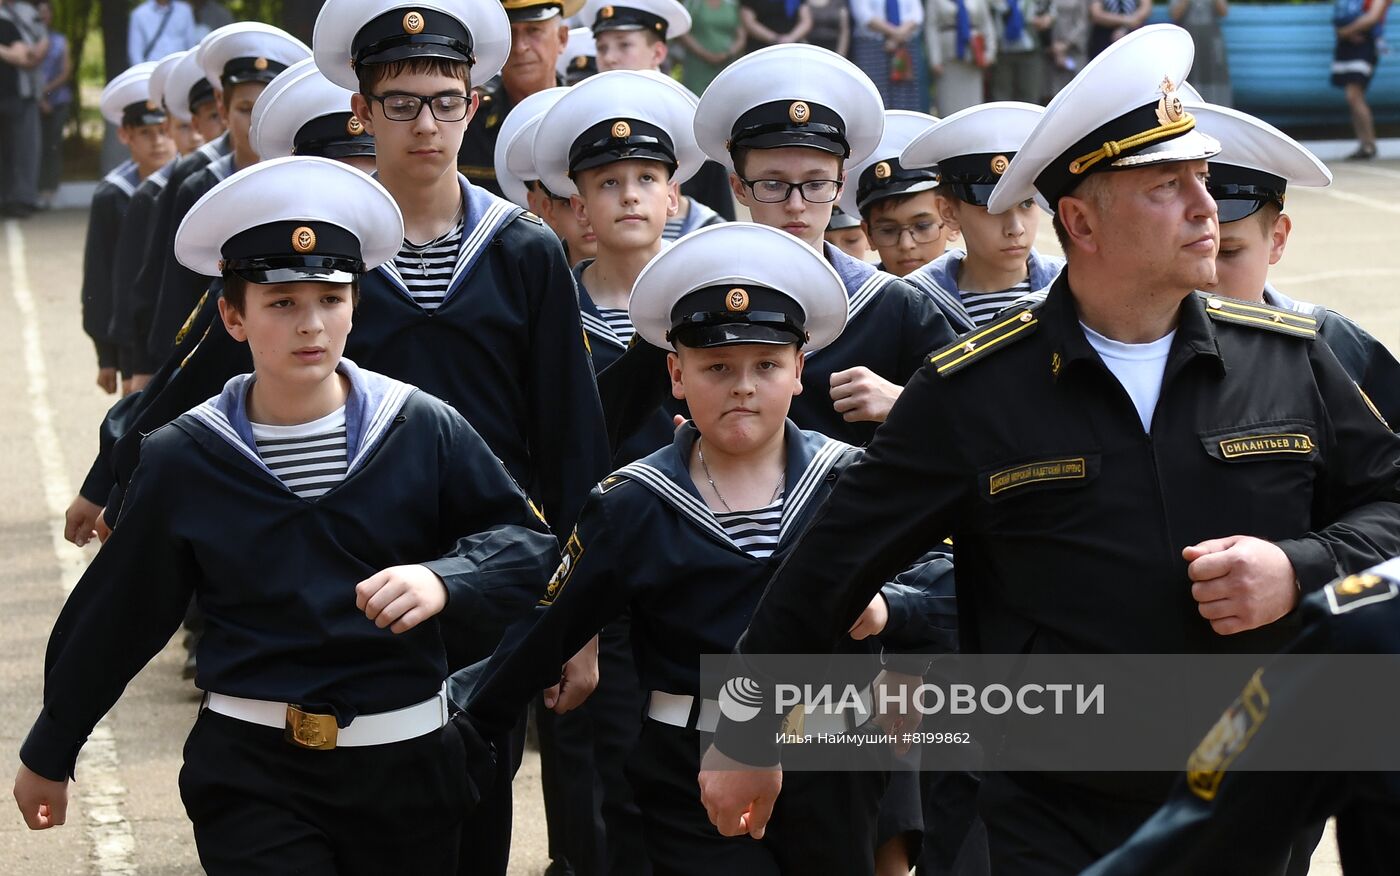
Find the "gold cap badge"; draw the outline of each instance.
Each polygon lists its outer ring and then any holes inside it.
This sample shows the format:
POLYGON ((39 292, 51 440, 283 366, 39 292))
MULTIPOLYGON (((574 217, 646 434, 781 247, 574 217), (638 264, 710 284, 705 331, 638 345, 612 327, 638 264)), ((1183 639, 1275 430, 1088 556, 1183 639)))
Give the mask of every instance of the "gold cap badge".
POLYGON ((805 124, 810 120, 811 112, 809 105, 804 102, 799 100, 792 103, 789 108, 789 117, 792 122, 800 125, 805 124))
POLYGON ((356 115, 351 115, 346 124, 346 130, 349 135, 354 136, 359 136, 364 133, 365 129, 361 121, 356 115))
POLYGON ((155 102, 151 100, 147 100, 145 104, 145 108, 149 111, 155 111, 159 108, 155 102))
POLYGON ((738 287, 730 289, 726 297, 726 307, 731 312, 740 313, 748 311, 750 300, 748 292, 745 289, 738 287))
POLYGON ((1009 159, 1004 155, 995 155, 990 162, 990 167, 993 173, 997 175, 1004 174, 1009 165, 1009 159))
POLYGON ((624 139, 631 136, 632 130, 630 125, 627 121, 618 120, 612 127, 611 132, 613 137, 617 139, 624 139))
POLYGON ((317 239, 314 231, 310 227, 304 226, 299 226, 293 231, 291 244, 293 248, 296 252, 304 254, 314 251, 316 247, 317 239))
POLYGON ((269 63, 267 59, 263 57, 257 57, 253 64, 254 69, 260 71, 264 71, 268 69, 269 63))
POLYGON ((892 169, 888 162, 882 161, 875 165, 874 172, 874 176, 878 179, 886 179, 890 177, 892 173, 892 169))
POLYGON ((423 31, 425 26, 425 20, 423 14, 416 9, 405 14, 402 21, 402 26, 405 33, 413 35, 417 35, 423 31))
POLYGON ((574 67, 581 70, 586 68, 588 63, 588 58, 585 56, 579 56, 574 59, 573 64, 574 67))
POLYGON ((613 6, 604 6, 599 13, 599 17, 605 19, 609 19, 613 17, 615 13, 613 6))
POLYGON ((1179 96, 1175 93, 1176 89, 1170 78, 1165 76, 1159 88, 1162 95, 1158 102, 1156 116, 1159 123, 1164 126, 1180 122, 1184 115, 1183 105, 1179 96))

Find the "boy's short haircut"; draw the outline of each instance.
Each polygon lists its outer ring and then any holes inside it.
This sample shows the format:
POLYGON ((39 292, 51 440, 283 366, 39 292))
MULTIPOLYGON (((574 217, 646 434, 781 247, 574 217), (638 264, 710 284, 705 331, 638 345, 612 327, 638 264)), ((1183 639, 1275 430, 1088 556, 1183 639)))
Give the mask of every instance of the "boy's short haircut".
POLYGON ((1266 202, 1259 210, 1255 212, 1254 216, 1259 223, 1266 238, 1271 236, 1278 218, 1284 210, 1275 202, 1266 202))
POLYGON ((936 188, 913 192, 905 192, 884 197, 868 203, 860 211, 862 219, 868 223, 873 222, 876 213, 882 210, 899 206, 912 200, 920 195, 928 193, 939 194, 948 194, 940 189, 936 188))
POLYGON ((442 75, 462 81, 466 92, 470 94, 472 86, 471 67, 466 62, 441 58, 409 58, 378 64, 362 64, 356 69, 360 93, 368 99, 375 91, 376 87, 385 80, 403 75, 442 75))
MULTIPOLYGON (((241 314, 245 312, 247 290, 251 283, 240 276, 231 272, 225 272, 222 276, 224 286, 220 296, 236 311, 241 314)), ((358 278, 350 282, 352 308, 358 306, 360 291, 360 283, 358 278)))
MULTIPOLYGON (((225 110, 229 109, 235 91, 239 88, 246 85, 256 85, 261 88, 265 88, 267 83, 259 81, 249 81, 236 83, 227 87, 223 87, 217 92, 218 104, 225 110)), ((196 111, 192 106, 191 111, 192 118, 196 111)))

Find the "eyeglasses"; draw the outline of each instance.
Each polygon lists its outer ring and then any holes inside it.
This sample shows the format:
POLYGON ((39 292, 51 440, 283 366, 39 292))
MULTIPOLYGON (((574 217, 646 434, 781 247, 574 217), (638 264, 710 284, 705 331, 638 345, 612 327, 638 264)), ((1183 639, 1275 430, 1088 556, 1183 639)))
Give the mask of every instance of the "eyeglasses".
POLYGON ((387 119, 395 121, 414 121, 420 116, 423 106, 428 105, 434 118, 441 122, 456 122, 465 118, 471 101, 469 96, 460 94, 418 95, 403 93, 390 93, 382 95, 370 94, 370 98, 379 102, 387 119))
POLYGON ((918 221, 909 225, 884 224, 871 227, 870 236, 872 244, 878 248, 898 246, 906 231, 916 244, 931 243, 937 239, 943 227, 941 223, 931 219, 918 221))
POLYGON ((805 201, 811 203, 829 203, 837 199, 841 183, 837 180, 812 180, 796 183, 773 179, 764 179, 754 180, 742 179, 743 184, 749 188, 755 200, 764 203, 783 203, 789 199, 794 189, 798 190, 805 201))

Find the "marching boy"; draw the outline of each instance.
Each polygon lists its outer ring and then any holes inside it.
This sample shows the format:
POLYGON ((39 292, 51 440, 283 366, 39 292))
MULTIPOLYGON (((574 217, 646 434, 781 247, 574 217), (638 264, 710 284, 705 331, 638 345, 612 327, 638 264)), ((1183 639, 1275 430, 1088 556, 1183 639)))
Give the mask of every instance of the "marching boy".
POLYGON ((180 785, 204 869, 210 873, 453 873, 460 822, 485 781, 491 757, 484 744, 449 729, 443 686, 449 663, 440 618, 478 612, 487 592, 518 576, 547 575, 555 560, 555 541, 496 457, 459 413, 427 393, 342 359, 362 273, 392 256, 403 238, 399 211, 386 191, 360 171, 323 158, 287 158, 266 163, 223 181, 193 206, 176 235, 176 252, 183 265, 226 282, 219 313, 228 333, 250 348, 255 372, 230 379, 223 392, 150 435, 113 535, 78 584, 56 622, 46 655, 45 704, 22 748, 14 795, 30 829, 64 823, 68 782, 83 742, 135 674, 170 639, 192 594, 206 616, 196 683, 208 694, 187 743, 180 785))
POLYGON ((1221 141, 1221 151, 1210 160, 1207 188, 1217 202, 1221 243, 1216 261, 1217 282, 1210 290, 1234 298, 1298 312, 1317 320, 1319 334, 1393 429, 1400 426, 1400 364, 1378 340, 1352 320, 1321 305, 1293 300, 1267 281, 1268 269, 1282 259, 1293 227, 1292 219, 1284 210, 1287 186, 1325 187, 1331 183, 1331 172, 1310 151, 1287 135, 1262 120, 1230 108, 1187 101, 1202 128, 1221 141))
POLYGON ((113 283, 118 237, 132 196, 142 182, 175 157, 174 143, 169 137, 164 109, 150 100, 149 82, 158 62, 144 62, 126 70, 104 88, 100 103, 103 116, 117 127, 118 137, 131 157, 108 174, 94 192, 85 247, 82 304, 83 327, 96 346, 98 363, 97 385, 108 394, 116 393, 119 367, 127 378, 131 377, 131 361, 121 361, 119 344, 112 338, 111 325, 115 299, 113 283))
MULTIPOLYGON (((692 417, 665 447, 609 476, 592 492, 543 601, 548 607, 515 651, 500 652, 464 716, 489 737, 507 727, 528 697, 559 680, 559 664, 617 615, 630 610, 632 640, 647 706, 639 741, 628 762, 653 872, 660 874, 869 873, 873 871, 874 818, 887 776, 880 770, 791 776, 790 782, 811 792, 786 795, 792 807, 778 814, 764 843, 722 838, 710 825, 695 785, 702 739, 714 730, 717 691, 701 689, 700 656, 729 652, 771 574, 859 450, 793 424, 787 417, 792 398, 800 391, 804 357, 838 338, 847 316, 841 279, 816 251, 785 233, 745 222, 696 231, 656 257, 639 276, 629 304, 635 330, 650 343, 668 349, 667 366, 674 396, 688 403, 692 417)), ((872 627, 889 645, 947 643, 952 624, 951 596, 941 599, 917 585, 889 585, 871 603, 888 607, 888 618, 872 627)), ((869 644, 847 641, 847 650, 863 654, 869 644)), ((919 573, 948 573, 942 560, 919 573)))
MULTIPOLYGON (((595 231, 597 255, 574 266, 584 330, 588 333, 595 372, 601 372, 624 353, 634 333, 627 307, 636 279, 646 264, 662 250, 664 227, 677 210, 680 185, 692 176, 704 160, 693 135, 695 96, 673 80, 658 73, 617 70, 599 74, 569 89, 543 116, 534 135, 534 162, 541 183, 553 194, 570 197, 576 219, 595 231)), ((616 459, 626 463, 649 454, 670 441, 673 428, 670 415, 659 407, 649 424, 619 450, 616 459)))
POLYGON ((833 211, 858 217, 856 227, 862 230, 861 249, 867 243, 878 252, 881 260, 877 267, 898 277, 905 277, 942 255, 954 234, 941 219, 935 192, 939 179, 937 167, 907 168, 900 163, 901 154, 908 143, 938 122, 938 118, 922 113, 900 110, 886 110, 883 137, 872 155, 848 169, 849 183, 843 188, 839 208, 833 211))
POLYGON ((900 162, 907 167, 938 167, 941 180, 935 196, 942 221, 949 229, 961 235, 966 251, 951 250, 907 278, 929 294, 960 333, 981 327, 1022 296, 1047 287, 1063 268, 1063 258, 1041 255, 1032 247, 1044 212, 1031 198, 1001 213, 993 214, 986 207, 991 191, 1042 114, 1042 107, 1019 102, 993 102, 966 109, 942 120, 906 146, 900 162))

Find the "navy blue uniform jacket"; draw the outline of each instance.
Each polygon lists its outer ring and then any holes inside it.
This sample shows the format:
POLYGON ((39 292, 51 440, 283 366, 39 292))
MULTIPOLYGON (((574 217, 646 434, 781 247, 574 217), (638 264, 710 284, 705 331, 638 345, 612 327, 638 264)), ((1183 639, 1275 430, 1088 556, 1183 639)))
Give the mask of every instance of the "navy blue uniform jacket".
POLYGON ((117 529, 82 577, 54 625, 46 655, 44 707, 20 754, 29 768, 55 781, 71 774, 81 744, 131 679, 177 630, 193 592, 207 621, 198 651, 198 688, 234 696, 296 703, 314 711, 332 711, 342 728, 357 715, 396 709, 434 696, 451 668, 445 643, 454 627, 495 611, 494 590, 523 590, 513 601, 532 599, 558 559, 555 539, 488 447, 460 415, 425 392, 343 362, 340 369, 353 381, 346 409, 350 467, 346 479, 320 498, 300 499, 266 468, 255 451, 244 405, 252 376, 235 377, 223 392, 149 437, 117 529), (376 627, 355 605, 355 585, 386 567, 421 562, 443 578, 449 595, 446 611, 400 636, 376 627))
MULTIPOLYGON (((787 555, 840 476, 862 451, 787 422, 787 485, 779 546, 770 558, 757 558, 737 547, 702 500, 689 474, 690 453, 699 434, 691 422, 680 429, 671 444, 609 476, 593 491, 542 602, 546 606, 515 650, 497 652, 467 710, 488 737, 507 731, 531 696, 558 681, 560 667, 606 624, 630 609, 633 648, 641 689, 714 697, 717 691, 701 691, 700 655, 728 653, 747 623, 769 577, 787 555)), ((890 620, 880 638, 882 644, 900 650, 950 651, 955 642, 951 562, 941 557, 919 566, 882 590, 890 607, 890 620)), ((846 653, 869 653, 874 642, 845 640, 846 653)))

